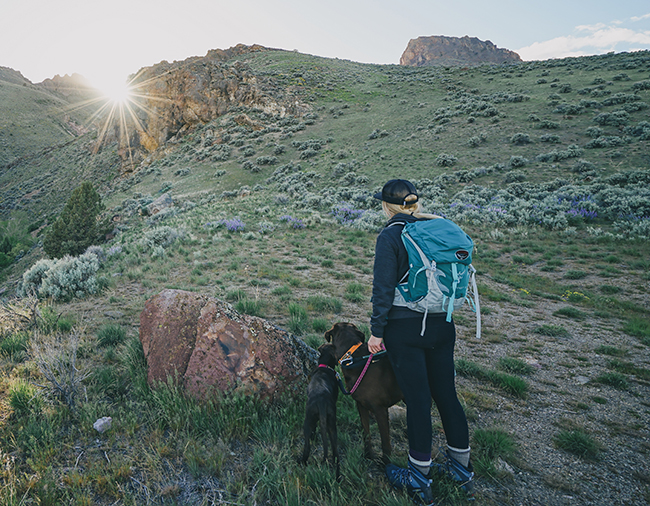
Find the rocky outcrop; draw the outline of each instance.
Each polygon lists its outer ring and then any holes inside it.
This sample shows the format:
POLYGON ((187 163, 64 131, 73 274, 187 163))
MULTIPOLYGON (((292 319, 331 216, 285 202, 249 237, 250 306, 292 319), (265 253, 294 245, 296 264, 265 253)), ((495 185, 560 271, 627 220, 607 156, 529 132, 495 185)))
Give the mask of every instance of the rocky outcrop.
POLYGON ((247 65, 236 58, 252 53, 271 50, 258 45, 250 46, 239 45, 227 50, 210 50, 205 57, 194 57, 183 61, 171 63, 164 61, 154 66, 141 69, 133 79, 134 101, 139 104, 135 109, 139 117, 139 123, 134 130, 136 135, 129 141, 132 148, 142 147, 150 153, 174 137, 198 124, 204 124, 236 108, 242 107, 258 109, 270 114, 283 116, 287 113, 298 114, 308 109, 267 78, 261 77, 250 71, 247 65))
POLYGON ((400 59, 400 65, 417 66, 467 66, 489 64, 518 63, 522 61, 518 54, 507 49, 499 48, 490 41, 482 41, 477 38, 465 36, 461 38, 442 36, 429 36, 410 40, 408 45, 400 59))
POLYGON ((38 86, 63 97, 69 100, 77 100, 88 99, 94 97, 98 97, 100 94, 98 90, 92 87, 89 81, 81 75, 74 73, 75 74, 62 76, 56 75, 52 78, 46 79, 37 85, 38 86))
POLYGON ((304 383, 309 372, 316 363, 317 353, 298 339, 261 318, 239 314, 227 303, 211 297, 180 290, 165 290, 146 302, 140 318, 140 338, 148 366, 148 380, 151 385, 174 378, 184 386, 187 392, 200 399, 216 389, 222 391, 240 390, 272 398, 279 394, 295 392, 304 383))

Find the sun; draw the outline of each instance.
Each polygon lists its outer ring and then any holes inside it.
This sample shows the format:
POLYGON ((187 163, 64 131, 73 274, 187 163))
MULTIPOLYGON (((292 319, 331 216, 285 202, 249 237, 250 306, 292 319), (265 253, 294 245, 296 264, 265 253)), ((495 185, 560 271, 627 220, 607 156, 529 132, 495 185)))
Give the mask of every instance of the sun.
POLYGON ((115 104, 124 104, 131 100, 132 94, 132 90, 126 81, 114 80, 104 80, 103 82, 98 84, 97 87, 103 96, 109 101, 115 104))

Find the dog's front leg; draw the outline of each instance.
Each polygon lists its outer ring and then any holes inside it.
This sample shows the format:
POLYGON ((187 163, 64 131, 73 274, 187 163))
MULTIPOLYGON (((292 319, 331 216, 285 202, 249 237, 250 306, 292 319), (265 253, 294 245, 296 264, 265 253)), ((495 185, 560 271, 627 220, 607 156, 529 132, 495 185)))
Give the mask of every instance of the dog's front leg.
POLYGON ((390 463, 390 458, 392 451, 390 439, 389 420, 388 410, 383 407, 373 410, 380 434, 382 450, 382 459, 385 464, 390 463))
POLYGON ((369 459, 374 460, 376 457, 373 451, 372 446, 370 434, 369 421, 369 413, 368 409, 357 402, 357 407, 361 421, 364 435, 364 451, 365 457, 369 459))

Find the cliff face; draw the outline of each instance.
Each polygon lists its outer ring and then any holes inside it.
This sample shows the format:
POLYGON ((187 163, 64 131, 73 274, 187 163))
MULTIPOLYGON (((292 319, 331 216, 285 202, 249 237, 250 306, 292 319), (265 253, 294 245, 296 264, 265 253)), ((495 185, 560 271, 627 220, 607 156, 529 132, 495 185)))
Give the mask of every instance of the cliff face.
POLYGON ((490 41, 482 41, 477 38, 465 36, 461 38, 441 36, 429 36, 410 40, 408 45, 400 59, 400 65, 417 66, 459 66, 489 64, 516 63, 522 61, 518 54, 507 49, 498 48, 490 41))
POLYGON ((291 99, 291 95, 267 79, 253 74, 244 63, 237 61, 236 57, 257 51, 270 51, 262 46, 249 46, 240 45, 226 50, 212 50, 204 57, 197 57, 174 63, 162 62, 154 66, 140 70, 133 81, 134 99, 139 105, 137 115, 140 124, 133 145, 140 146, 151 152, 176 135, 198 124, 206 123, 238 107, 247 107, 259 109, 271 114, 299 114, 307 107, 291 99))

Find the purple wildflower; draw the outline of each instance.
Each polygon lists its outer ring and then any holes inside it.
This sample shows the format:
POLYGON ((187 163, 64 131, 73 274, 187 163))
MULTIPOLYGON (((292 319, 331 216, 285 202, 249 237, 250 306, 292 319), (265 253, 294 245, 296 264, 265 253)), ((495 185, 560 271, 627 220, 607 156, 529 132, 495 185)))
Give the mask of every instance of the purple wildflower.
POLYGON ((342 205, 337 206, 332 209, 331 213, 338 222, 343 225, 350 225, 360 218, 364 214, 365 210, 354 209, 345 204, 340 204, 342 205))
POLYGON ((229 232, 242 232, 245 228, 245 224, 241 219, 237 217, 229 220, 225 219, 220 222, 222 224, 226 227, 229 232))

